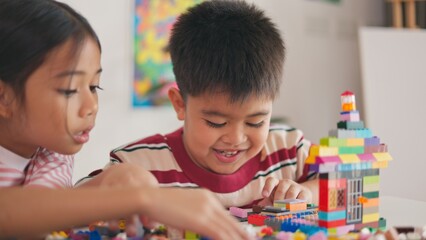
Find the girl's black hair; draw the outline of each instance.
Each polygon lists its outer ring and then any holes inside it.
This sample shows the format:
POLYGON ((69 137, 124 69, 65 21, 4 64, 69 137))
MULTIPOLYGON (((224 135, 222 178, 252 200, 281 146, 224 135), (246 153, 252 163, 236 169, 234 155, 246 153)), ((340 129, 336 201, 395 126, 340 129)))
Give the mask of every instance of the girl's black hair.
POLYGON ((50 52, 71 39, 74 45, 73 54, 78 54, 78 50, 86 38, 90 37, 96 41, 101 50, 100 42, 96 34, 86 19, 66 4, 50 0, 0 0, 0 80, 9 85, 20 99, 24 100, 24 87, 28 78, 37 68, 41 66, 50 52))

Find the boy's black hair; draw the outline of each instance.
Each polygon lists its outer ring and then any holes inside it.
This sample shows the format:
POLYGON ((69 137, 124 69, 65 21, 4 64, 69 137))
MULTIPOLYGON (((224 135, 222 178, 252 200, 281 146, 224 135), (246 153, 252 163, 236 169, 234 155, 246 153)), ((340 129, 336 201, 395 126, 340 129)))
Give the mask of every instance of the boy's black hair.
POLYGON ((73 43, 73 50, 71 54, 78 54, 78 50, 82 45, 86 38, 90 37, 96 41, 100 50, 101 48, 98 37, 86 19, 66 4, 50 0, 0 0, 0 80, 11 86, 17 96, 22 100, 24 99, 24 87, 28 78, 38 67, 42 65, 47 56, 51 51, 65 43, 67 40, 72 39, 73 43))
POLYGON ((282 72, 285 55, 284 43, 276 27, 264 13, 255 6, 242 1, 221 1, 207 1, 193 7, 179 17, 173 27, 169 43, 169 48, 173 65, 173 69, 178 86, 184 99, 187 95, 196 96, 205 93, 224 93, 230 95, 230 102, 242 101, 252 94, 273 100, 279 91, 282 77, 282 72))

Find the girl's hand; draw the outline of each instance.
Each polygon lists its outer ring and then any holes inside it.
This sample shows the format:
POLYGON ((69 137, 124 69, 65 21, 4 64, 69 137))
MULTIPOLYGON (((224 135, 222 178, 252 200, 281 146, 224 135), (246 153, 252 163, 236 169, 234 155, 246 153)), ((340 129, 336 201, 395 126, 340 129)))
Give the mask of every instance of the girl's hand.
POLYGON ((100 173, 90 180, 79 185, 77 187, 95 186, 96 187, 149 187, 158 186, 158 182, 156 178, 148 171, 144 169, 138 165, 129 163, 119 163, 111 166, 105 169, 100 173))
POLYGON ((245 232, 240 224, 228 213, 217 199, 211 192, 204 189, 191 189, 169 188, 153 188, 147 192, 145 197, 148 206, 144 215, 167 226, 183 230, 189 230, 210 238, 217 239, 250 239, 250 236, 245 232))

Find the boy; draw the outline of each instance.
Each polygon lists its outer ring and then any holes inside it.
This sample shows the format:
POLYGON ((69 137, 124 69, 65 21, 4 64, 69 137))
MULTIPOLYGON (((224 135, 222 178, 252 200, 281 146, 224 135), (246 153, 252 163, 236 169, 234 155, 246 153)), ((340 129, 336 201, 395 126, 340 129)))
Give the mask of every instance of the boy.
POLYGON ((255 204, 271 205, 275 199, 299 198, 317 202, 317 180, 306 181, 314 175, 304 171, 304 161, 308 153, 310 143, 306 141, 299 130, 282 127, 270 127, 270 121, 273 101, 280 88, 285 51, 283 42, 274 24, 257 8, 242 1, 208 1, 195 6, 179 17, 172 30, 169 47, 178 88, 170 88, 168 95, 179 120, 184 122, 184 127, 167 135, 155 135, 123 146, 111 151, 111 163, 130 162, 138 164, 152 173, 162 186, 185 187, 202 187, 213 191, 225 206, 249 207, 255 204))

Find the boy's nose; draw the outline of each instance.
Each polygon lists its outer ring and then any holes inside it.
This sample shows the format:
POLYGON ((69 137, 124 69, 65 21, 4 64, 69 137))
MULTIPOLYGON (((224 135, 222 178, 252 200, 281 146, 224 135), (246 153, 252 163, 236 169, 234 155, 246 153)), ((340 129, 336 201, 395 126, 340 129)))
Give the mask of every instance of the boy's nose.
POLYGON ((224 136, 223 138, 223 142, 232 146, 237 146, 243 143, 247 140, 247 137, 243 129, 237 128, 233 128, 232 130, 227 132, 224 136))
POLYGON ((81 108, 80 106, 79 116, 83 118, 86 117, 96 114, 98 110, 98 99, 97 95, 91 92, 84 94, 82 101, 81 108))

